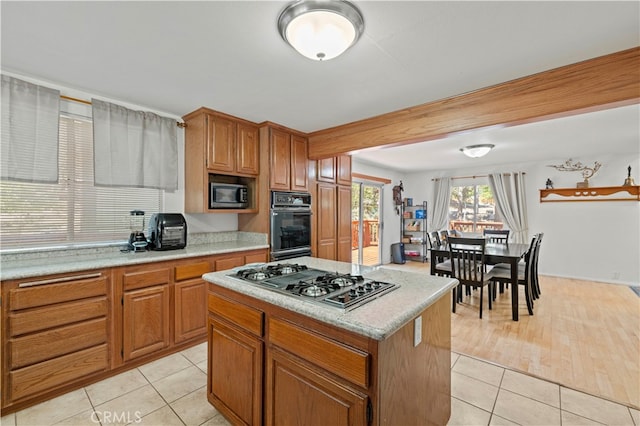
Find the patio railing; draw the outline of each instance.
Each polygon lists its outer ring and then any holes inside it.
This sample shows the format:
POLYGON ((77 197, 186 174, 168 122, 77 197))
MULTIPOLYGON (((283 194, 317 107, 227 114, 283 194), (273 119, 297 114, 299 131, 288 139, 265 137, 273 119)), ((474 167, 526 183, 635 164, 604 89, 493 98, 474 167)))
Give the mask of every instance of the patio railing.
MULTIPOLYGON (((377 246, 379 242, 379 220, 363 220, 363 247, 377 246)), ((359 237, 358 232, 358 221, 352 221, 352 248, 354 249, 358 248, 359 237)))
POLYGON ((474 221, 455 220, 451 220, 450 223, 449 228, 457 231, 469 233, 482 233, 486 229, 503 229, 503 222, 476 222, 474 231, 474 221))

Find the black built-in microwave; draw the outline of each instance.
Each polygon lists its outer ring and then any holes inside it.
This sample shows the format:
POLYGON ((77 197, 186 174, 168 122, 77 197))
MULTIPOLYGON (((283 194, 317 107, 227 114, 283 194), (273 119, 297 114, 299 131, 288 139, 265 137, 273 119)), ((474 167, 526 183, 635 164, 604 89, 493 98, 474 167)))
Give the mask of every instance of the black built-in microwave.
POLYGON ((211 182, 209 186, 209 209, 243 209, 248 208, 248 189, 247 185, 235 184, 219 183, 211 182))

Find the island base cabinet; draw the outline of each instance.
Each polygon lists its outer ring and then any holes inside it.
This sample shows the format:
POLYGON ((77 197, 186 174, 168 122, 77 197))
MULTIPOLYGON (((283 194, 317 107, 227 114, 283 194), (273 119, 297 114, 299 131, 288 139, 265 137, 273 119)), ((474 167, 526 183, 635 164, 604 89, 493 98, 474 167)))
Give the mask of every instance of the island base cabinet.
POLYGON ((208 375, 207 396, 210 403, 235 424, 254 425, 260 425, 262 421, 262 388, 263 342, 257 338, 227 325, 210 315, 208 321, 208 375))
POLYGON ((353 389, 348 388, 324 375, 317 369, 308 367, 294 357, 276 348, 271 348, 267 355, 266 412, 265 425, 269 426, 286 425, 305 425, 312 426, 337 425, 367 425, 368 400, 367 396, 353 389))

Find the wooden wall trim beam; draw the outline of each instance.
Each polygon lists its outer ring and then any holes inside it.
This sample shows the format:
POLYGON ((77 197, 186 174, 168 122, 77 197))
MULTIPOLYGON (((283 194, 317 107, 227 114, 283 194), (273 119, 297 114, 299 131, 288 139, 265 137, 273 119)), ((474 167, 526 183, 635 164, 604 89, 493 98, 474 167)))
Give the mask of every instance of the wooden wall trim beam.
POLYGON ((401 145, 431 140, 469 130, 494 126, 510 126, 587 112, 640 103, 640 46, 630 49, 543 72, 460 95, 432 102, 309 134, 309 158, 314 159, 353 153, 363 149, 387 145, 401 145))
POLYGON ((379 182, 385 184, 391 184, 392 181, 390 179, 374 176, 367 175, 358 173, 352 173, 351 175, 352 179, 354 178, 359 179, 376 182, 379 182))

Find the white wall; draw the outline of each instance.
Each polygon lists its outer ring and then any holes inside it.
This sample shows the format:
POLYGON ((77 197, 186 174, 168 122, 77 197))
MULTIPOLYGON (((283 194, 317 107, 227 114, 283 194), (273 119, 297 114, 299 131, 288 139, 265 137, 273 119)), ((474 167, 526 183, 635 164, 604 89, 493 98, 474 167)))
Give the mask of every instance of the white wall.
MULTIPOLYGON (((582 178, 579 172, 560 172, 545 165, 563 163, 567 158, 552 158, 547 161, 494 167, 490 170, 475 169, 450 170, 428 173, 412 173, 404 176, 405 196, 414 198, 414 202, 424 200, 432 203, 433 185, 432 178, 443 176, 457 176, 484 175, 488 173, 522 171, 526 172, 526 188, 529 228, 529 237, 538 232, 544 232, 543 246, 540 253, 539 268, 541 274, 640 286, 640 201, 615 202, 611 201, 593 202, 539 202, 539 189, 544 188, 546 179, 551 178, 555 188, 573 188, 582 178)), ((637 185, 640 181, 640 152, 623 154, 604 154, 596 158, 572 158, 586 165, 592 165, 597 160, 603 165, 590 181, 590 186, 621 186, 627 175, 627 166, 632 165, 632 175, 637 185)), ((455 184, 466 184, 461 180, 454 180, 455 184)))

